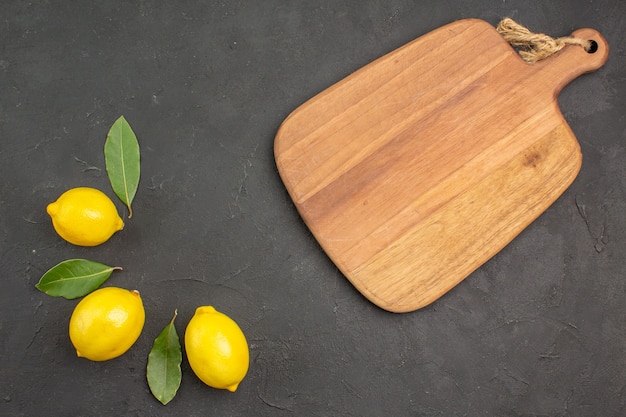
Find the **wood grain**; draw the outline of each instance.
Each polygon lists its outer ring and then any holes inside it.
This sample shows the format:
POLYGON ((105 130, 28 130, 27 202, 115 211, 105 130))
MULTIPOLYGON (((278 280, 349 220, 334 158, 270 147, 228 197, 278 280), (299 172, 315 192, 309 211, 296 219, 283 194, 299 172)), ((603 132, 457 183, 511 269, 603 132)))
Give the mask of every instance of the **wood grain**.
POLYGON ((467 18, 431 32, 369 64, 300 106, 282 124, 275 138, 275 156, 279 173, 301 216, 329 257, 360 292, 381 308, 395 312, 412 311, 432 303, 492 257, 553 203, 574 180, 582 163, 577 140, 560 113, 556 97, 564 86, 581 74, 600 68, 608 58, 608 45, 599 33, 587 28, 572 34, 594 40, 599 46, 594 54, 573 45, 544 61, 533 65, 526 64, 487 22, 467 18))

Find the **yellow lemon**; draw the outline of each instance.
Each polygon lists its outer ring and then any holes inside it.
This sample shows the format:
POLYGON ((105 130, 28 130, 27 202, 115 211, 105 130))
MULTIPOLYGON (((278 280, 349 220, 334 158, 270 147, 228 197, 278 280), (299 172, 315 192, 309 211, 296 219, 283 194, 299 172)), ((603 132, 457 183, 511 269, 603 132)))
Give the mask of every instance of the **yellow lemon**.
POLYGON ((141 333, 145 320, 145 313, 142 301, 138 291, 112 287, 104 287, 89 294, 80 301, 75 308, 70 319, 69 330, 70 339, 77 352, 77 355, 94 361, 105 361, 119 356, 126 352, 135 342, 141 333))
POLYGON ((249 353, 247 341, 242 331, 235 321, 226 315, 217 311, 213 306, 203 306, 198 308, 188 324, 185 333, 185 349, 190 366, 199 379, 209 386, 219 389, 225 389, 234 392, 247 373, 249 365, 249 353))
POLYGON ((51 217, 54 229, 64 239, 73 244, 81 246, 95 246, 105 242, 117 231, 122 230, 124 226, 115 206, 108 196, 97 189, 85 187, 71 189, 62 194, 57 200, 47 206, 47 212, 51 217))

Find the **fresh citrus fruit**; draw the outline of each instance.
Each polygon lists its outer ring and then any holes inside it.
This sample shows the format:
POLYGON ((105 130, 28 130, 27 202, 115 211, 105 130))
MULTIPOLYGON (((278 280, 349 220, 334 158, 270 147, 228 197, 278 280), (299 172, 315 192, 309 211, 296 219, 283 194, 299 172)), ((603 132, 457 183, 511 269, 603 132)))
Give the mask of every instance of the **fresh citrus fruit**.
POLYGON ((73 244, 81 246, 95 246, 105 242, 117 231, 123 229, 124 224, 117 211, 116 207, 107 195, 96 189, 85 187, 71 189, 65 192, 54 202, 47 205, 47 212, 50 216, 56 232, 64 239, 73 244))
POLYGON ((135 343, 142 331, 145 319, 145 313, 142 301, 138 291, 112 287, 105 287, 90 293, 77 304, 70 319, 69 332, 70 339, 76 350, 79 357, 83 357, 95 361, 105 361, 122 355, 135 343))
POLYGON ((199 379, 209 386, 219 389, 225 389, 234 392, 247 373, 249 365, 249 353, 247 341, 242 331, 235 321, 226 315, 219 312, 212 306, 203 306, 198 308, 188 324, 185 333, 185 349, 190 366, 199 379))

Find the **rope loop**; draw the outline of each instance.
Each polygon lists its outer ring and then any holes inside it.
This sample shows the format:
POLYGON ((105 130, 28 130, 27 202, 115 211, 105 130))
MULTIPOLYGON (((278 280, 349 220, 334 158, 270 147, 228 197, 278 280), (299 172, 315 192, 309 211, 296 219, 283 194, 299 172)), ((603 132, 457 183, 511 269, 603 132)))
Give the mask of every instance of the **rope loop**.
POLYGON ((510 18, 503 18, 495 29, 503 36, 503 38, 513 46, 518 48, 518 52, 523 60, 528 63, 532 64, 549 57, 562 49, 568 45, 577 45, 583 47, 586 51, 590 51, 592 47, 592 42, 585 39, 574 37, 561 37, 556 39, 541 33, 534 33, 525 27, 519 24, 510 18))

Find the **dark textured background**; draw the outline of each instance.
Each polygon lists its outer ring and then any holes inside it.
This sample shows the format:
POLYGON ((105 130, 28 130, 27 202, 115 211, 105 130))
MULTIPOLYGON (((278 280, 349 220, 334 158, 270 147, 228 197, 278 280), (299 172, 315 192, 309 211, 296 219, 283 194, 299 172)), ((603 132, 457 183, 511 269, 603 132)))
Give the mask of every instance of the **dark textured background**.
POLYGON ((0 416, 626 416, 626 314, 625 289, 626 243, 625 2, 620 0, 536 1, 498 0, 209 1, 103 0, 97 2, 5 0, 0 11, 0 373, 0 416), (367 302, 332 265, 303 224, 280 181, 273 159, 273 138, 282 120, 304 101, 374 59, 442 25, 461 18, 477 17, 494 24, 507 15, 534 30, 561 36, 586 26, 603 32, 612 49, 606 66, 573 82, 561 93, 560 108, 581 143, 584 160, 578 179, 553 206, 498 255, 437 302, 417 312, 399 315, 386 312, 367 302), (122 357, 102 364, 76 358, 67 335, 67 323, 76 301, 48 297, 33 287, 46 270, 62 260, 82 257, 125 267, 105 284, 141 290, 148 320, 136 345, 122 357), (145 364, 152 341, 177 309, 180 335, 197 306, 212 304, 238 321, 250 341, 251 371, 236 393, 214 390, 199 382, 184 359, 182 385, 176 398, 165 408, 152 397, 145 381, 145 364), (79 248, 63 242, 54 231, 44 207, 69 187, 96 186, 114 198, 104 169, 103 144, 110 125, 122 113, 138 134, 142 152, 142 175, 132 220, 106 244, 93 248, 79 248))

